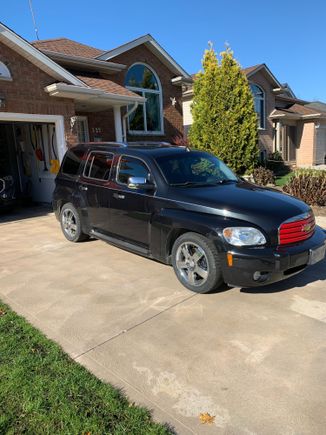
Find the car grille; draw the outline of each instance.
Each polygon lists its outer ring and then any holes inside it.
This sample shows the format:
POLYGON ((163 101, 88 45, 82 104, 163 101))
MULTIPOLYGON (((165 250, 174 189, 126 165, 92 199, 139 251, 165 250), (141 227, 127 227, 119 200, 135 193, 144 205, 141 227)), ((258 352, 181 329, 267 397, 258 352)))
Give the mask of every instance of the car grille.
POLYGON ((279 229, 279 245, 285 245, 303 241, 311 237, 315 230, 315 219, 313 213, 309 212, 301 215, 296 216, 282 223, 279 229))

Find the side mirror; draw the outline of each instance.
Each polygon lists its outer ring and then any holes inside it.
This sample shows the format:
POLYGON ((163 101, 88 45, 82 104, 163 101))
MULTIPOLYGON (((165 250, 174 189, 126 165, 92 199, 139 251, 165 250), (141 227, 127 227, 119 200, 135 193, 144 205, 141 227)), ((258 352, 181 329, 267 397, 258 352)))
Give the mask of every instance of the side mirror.
POLYGON ((128 187, 132 189, 155 190, 155 186, 154 183, 150 182, 144 177, 129 177, 128 180, 128 187))

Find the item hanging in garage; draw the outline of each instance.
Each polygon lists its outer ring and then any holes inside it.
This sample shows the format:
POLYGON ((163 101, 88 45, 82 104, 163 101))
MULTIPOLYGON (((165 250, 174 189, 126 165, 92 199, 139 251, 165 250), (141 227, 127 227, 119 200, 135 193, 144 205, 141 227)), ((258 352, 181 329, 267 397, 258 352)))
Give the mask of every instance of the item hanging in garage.
POLYGON ((46 158, 44 142, 43 132, 42 125, 38 125, 37 127, 39 132, 41 144, 41 151, 42 159, 40 159, 43 163, 44 166, 43 169, 45 172, 48 171, 47 165, 46 162, 46 158))
MULTIPOLYGON (((52 125, 51 145, 51 147, 49 147, 49 151, 50 169, 50 173, 55 174, 57 174, 59 171, 60 167, 60 163, 57 157, 57 156, 54 144, 55 131, 55 127, 53 126, 52 125), (50 158, 52 157, 52 154, 54 158, 50 158)), ((50 142, 50 127, 48 124, 48 139, 50 142)))
POLYGON ((7 176, 0 177, 0 200, 6 200, 6 201, 15 199, 15 184, 14 179, 11 175, 7 175, 7 176))
POLYGON ((48 170, 46 166, 45 158, 44 153, 44 144, 42 132, 42 126, 38 125, 36 126, 34 125, 29 127, 30 141, 36 157, 38 161, 43 162, 44 162, 44 171, 48 170), (42 148, 39 147, 39 142, 38 133, 40 133, 41 138, 42 148), (34 134, 34 139, 33 141, 33 136, 32 131, 34 134))

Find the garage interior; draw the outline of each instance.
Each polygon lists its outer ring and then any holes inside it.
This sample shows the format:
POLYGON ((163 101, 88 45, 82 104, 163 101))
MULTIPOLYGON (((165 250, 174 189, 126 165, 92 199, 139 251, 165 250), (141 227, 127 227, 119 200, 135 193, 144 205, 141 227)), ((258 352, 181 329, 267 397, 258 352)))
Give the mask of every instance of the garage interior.
POLYGON ((0 199, 5 200, 9 200, 14 199, 17 204, 27 205, 40 204, 50 204, 53 190, 55 185, 54 181, 60 165, 56 140, 55 127, 54 123, 6 122, 0 122, 0 199))

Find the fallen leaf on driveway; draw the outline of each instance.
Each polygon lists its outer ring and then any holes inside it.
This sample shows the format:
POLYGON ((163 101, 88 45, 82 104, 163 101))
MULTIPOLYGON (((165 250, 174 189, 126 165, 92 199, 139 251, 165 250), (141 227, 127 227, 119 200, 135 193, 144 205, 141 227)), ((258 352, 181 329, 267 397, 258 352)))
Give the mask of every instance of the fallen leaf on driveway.
POLYGON ((199 418, 202 424, 210 424, 214 423, 215 417, 216 416, 212 416, 208 413, 201 413, 199 416, 199 418))

